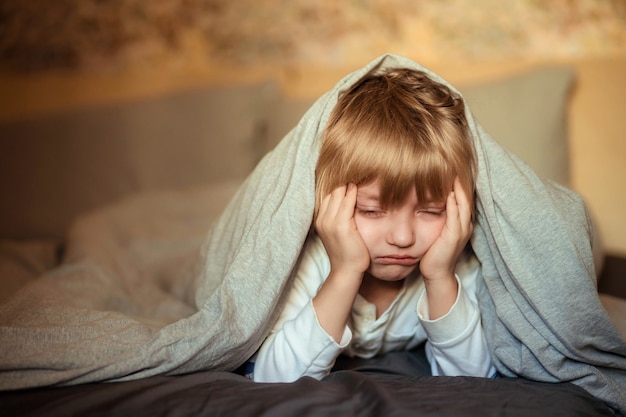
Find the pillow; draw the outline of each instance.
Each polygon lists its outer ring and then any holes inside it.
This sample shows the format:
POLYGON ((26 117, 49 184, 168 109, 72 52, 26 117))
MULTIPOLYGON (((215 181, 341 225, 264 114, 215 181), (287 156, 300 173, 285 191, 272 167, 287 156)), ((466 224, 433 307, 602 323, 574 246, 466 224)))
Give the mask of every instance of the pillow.
POLYGON ((250 86, 236 86, 185 92, 170 96, 163 99, 146 101, 132 109, 132 113, 124 112, 123 119, 128 153, 131 165, 141 188, 179 187, 212 181, 246 177, 258 162, 258 147, 263 138, 266 113, 272 106, 278 91, 275 84, 269 82, 250 86))
POLYGON ((572 69, 565 67, 543 67, 503 79, 459 88, 473 113, 485 130, 502 145, 524 160, 540 177, 553 180, 567 187, 570 183, 567 123, 569 92, 573 84, 574 74, 572 69))
MULTIPOLYGON (((459 88, 475 116, 483 127, 502 145, 521 158, 542 178, 555 181, 567 187, 571 187, 568 138, 567 128, 570 93, 574 80, 574 71, 567 67, 541 67, 523 73, 498 80, 459 88)), ((598 277, 604 263, 604 248, 595 220, 592 238, 592 248, 596 272, 598 277)), ((589 213, 593 220, 593 213, 589 213)))
POLYGON ((308 109, 315 103, 316 99, 292 98, 283 98, 276 101, 268 113, 267 126, 266 130, 267 134, 267 140, 263 148, 263 154, 274 148, 287 133, 296 126, 308 109))
POLYGON ((75 110, 28 120, 10 122, 0 125, 0 193, 6 203, 0 206, 0 237, 22 238, 45 237, 62 237, 69 222, 80 213, 105 204, 136 191, 178 188, 211 182, 245 177, 257 163, 266 112, 271 107, 277 92, 276 83, 266 82, 254 85, 212 88, 181 92, 159 97, 75 110))

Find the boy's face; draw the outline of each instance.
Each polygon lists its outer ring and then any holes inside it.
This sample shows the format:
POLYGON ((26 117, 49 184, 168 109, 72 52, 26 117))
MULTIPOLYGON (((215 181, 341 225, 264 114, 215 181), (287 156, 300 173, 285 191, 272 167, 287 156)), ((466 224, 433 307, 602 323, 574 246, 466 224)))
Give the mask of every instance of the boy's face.
POLYGON ((422 257, 440 235, 446 220, 445 201, 422 204, 418 202, 415 190, 411 189, 404 203, 398 207, 383 209, 379 201, 379 186, 377 181, 369 184, 358 186, 357 197, 354 217, 357 228, 363 239, 368 249, 370 257, 370 266, 367 272, 374 277, 386 281, 397 281, 405 278, 414 271, 422 257))

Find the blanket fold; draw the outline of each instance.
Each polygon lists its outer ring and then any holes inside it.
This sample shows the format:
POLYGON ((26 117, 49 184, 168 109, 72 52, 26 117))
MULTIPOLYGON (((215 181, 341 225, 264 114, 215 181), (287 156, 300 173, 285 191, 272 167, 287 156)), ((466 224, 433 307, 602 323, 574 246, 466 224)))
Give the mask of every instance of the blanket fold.
MULTIPOLYGON (((233 370, 255 352, 272 326, 310 226, 314 207, 314 172, 321 134, 340 92, 357 81, 374 66, 415 68, 424 71, 440 83, 449 84, 419 64, 397 55, 384 55, 342 79, 334 88, 319 99, 290 133, 263 159, 230 200, 220 216, 213 212, 204 219, 212 224, 197 257, 193 250, 195 241, 173 240, 165 231, 153 242, 162 242, 161 253, 173 262, 156 267, 154 254, 128 247, 129 236, 97 244, 93 229, 87 226, 84 240, 94 243, 70 256, 66 264, 28 286, 0 307, 0 389, 130 379, 160 374, 176 374, 198 370, 233 370), (158 303, 151 305, 145 294, 157 295, 158 303)), ((483 267, 479 296, 483 324, 495 364, 502 374, 549 382, 572 381, 615 408, 626 412, 626 344, 620 337, 598 300, 590 242, 591 225, 581 198, 571 191, 538 178, 526 164, 503 148, 481 128, 467 108, 471 136, 478 155, 477 224, 470 243, 483 267)), ((197 203, 212 190, 200 190, 191 204, 197 203)), ((94 231, 120 225, 110 221, 111 217, 94 231)))

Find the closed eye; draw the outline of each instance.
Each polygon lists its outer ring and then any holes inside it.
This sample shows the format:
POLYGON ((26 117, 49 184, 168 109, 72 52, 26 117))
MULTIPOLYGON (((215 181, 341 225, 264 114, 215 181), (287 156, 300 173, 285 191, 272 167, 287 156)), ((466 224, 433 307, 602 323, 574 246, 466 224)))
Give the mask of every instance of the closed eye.
POLYGON ((418 214, 421 214, 429 216, 439 217, 444 215, 446 211, 445 209, 421 209, 423 210, 418 210, 418 214))
POLYGON ((358 214, 367 217, 378 217, 383 215, 384 211, 380 209, 373 208, 369 208, 357 207, 356 210, 358 214))

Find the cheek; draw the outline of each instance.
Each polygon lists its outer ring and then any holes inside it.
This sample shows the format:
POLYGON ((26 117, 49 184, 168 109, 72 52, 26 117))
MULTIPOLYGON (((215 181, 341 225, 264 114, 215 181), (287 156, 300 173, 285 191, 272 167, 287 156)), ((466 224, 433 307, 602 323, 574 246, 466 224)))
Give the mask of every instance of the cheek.
POLYGON ((433 221, 423 222, 418 228, 419 233, 421 237, 421 241, 427 246, 430 247, 441 234, 443 229, 445 225, 445 217, 443 216, 433 221))
POLYGON ((369 221, 364 218, 355 216, 354 218, 356 227, 367 247, 369 252, 371 253, 372 245, 378 238, 378 234, 377 228, 374 222, 369 221))
POLYGON ((355 224, 357 229, 358 230, 362 237, 367 236, 370 232, 371 227, 368 224, 367 220, 364 219, 358 216, 355 216, 354 219, 355 224))

